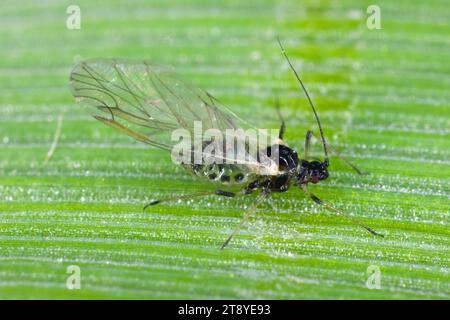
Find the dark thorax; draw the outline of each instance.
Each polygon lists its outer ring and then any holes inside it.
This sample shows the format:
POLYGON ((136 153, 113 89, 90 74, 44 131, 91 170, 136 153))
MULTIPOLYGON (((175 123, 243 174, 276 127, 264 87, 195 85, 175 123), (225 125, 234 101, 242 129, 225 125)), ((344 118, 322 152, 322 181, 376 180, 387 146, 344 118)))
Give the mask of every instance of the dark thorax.
POLYGON ((326 160, 323 162, 315 160, 313 161, 309 161, 302 159, 298 159, 297 152, 284 145, 275 145, 267 148, 267 156, 277 157, 280 174, 271 178, 269 185, 270 190, 276 192, 283 192, 288 190, 291 184, 295 183, 299 185, 310 183, 316 184, 320 181, 325 179, 329 176, 328 171, 328 161, 326 160))

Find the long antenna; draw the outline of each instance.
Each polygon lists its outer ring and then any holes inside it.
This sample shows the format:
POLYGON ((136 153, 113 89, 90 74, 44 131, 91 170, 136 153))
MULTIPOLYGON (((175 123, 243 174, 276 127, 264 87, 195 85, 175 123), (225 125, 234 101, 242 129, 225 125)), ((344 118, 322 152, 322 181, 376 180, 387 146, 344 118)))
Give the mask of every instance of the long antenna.
POLYGON ((281 49, 282 53, 286 59, 289 65, 305 94, 313 111, 315 118, 317 122, 318 126, 321 136, 323 144, 325 157, 325 161, 328 165, 329 160, 327 146, 320 121, 318 115, 311 99, 299 75, 295 69, 294 68, 286 52, 280 41, 279 37, 277 37, 277 40, 281 49))

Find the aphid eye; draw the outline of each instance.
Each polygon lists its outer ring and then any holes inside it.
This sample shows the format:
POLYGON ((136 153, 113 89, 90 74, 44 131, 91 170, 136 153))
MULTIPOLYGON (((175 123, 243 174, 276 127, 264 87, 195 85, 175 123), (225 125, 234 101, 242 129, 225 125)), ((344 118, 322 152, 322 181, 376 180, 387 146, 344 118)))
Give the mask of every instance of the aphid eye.
POLYGON ((244 175, 241 173, 237 174, 234 178, 236 182, 237 181, 238 182, 243 180, 244 179, 244 175))

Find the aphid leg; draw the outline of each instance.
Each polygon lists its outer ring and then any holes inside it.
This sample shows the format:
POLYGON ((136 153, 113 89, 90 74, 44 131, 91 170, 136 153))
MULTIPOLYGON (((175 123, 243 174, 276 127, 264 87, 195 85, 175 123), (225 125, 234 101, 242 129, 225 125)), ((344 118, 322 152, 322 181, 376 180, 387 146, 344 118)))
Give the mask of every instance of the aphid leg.
POLYGON ((311 138, 313 134, 314 133, 310 130, 308 130, 306 136, 305 143, 304 154, 304 158, 306 161, 309 157, 309 154, 311 138))
POLYGON ((236 195, 235 193, 221 190, 216 190, 215 193, 217 195, 228 197, 235 197, 236 195))
POLYGON ((372 234, 376 236, 383 237, 385 236, 376 232, 366 225, 360 221, 353 217, 345 213, 326 203, 310 192, 307 186, 308 185, 301 185, 303 190, 312 200, 318 204, 323 206, 328 209, 328 210, 333 211, 346 218, 356 225, 357 225, 365 229, 372 234))
MULTIPOLYGON (((359 169, 356 165, 351 162, 345 157, 341 155, 339 151, 332 147, 328 146, 328 150, 335 156, 344 162, 350 167, 359 175, 367 175, 370 173, 365 171, 364 172, 359 169)), ((308 139, 308 134, 310 134, 309 140, 310 139, 312 134, 314 136, 318 139, 316 135, 311 131, 308 131, 307 136, 307 141, 308 139)), ((305 144, 305 157, 306 155, 306 149, 307 151, 306 145, 306 141, 305 144)))
POLYGON ((198 193, 195 193, 182 196, 170 197, 165 199, 159 200, 155 200, 151 202, 144 206, 143 210, 145 211, 149 206, 155 205, 160 203, 173 201, 178 200, 187 199, 195 197, 211 195, 216 194, 222 196, 230 197, 234 197, 235 195, 234 193, 220 190, 215 190, 217 191, 210 191, 198 193))
POLYGON ((279 137, 277 137, 281 140, 283 140, 283 138, 285 131, 286 127, 285 125, 285 121, 280 111, 280 109, 279 100, 277 96, 275 103, 275 107, 276 107, 277 114, 281 122, 279 133, 279 137))
POLYGON ((244 215, 239 224, 238 224, 234 230, 221 247, 222 251, 229 243, 232 239, 240 230, 242 226, 253 214, 256 210, 258 206, 259 205, 267 198, 270 192, 269 189, 265 188, 257 198, 256 200, 252 206, 244 215))

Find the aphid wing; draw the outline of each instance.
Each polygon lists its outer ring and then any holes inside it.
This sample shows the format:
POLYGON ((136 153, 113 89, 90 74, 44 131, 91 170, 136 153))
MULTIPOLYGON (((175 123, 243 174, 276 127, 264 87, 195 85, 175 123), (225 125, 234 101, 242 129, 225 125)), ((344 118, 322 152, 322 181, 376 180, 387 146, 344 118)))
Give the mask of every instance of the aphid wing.
MULTIPOLYGON (((228 129, 246 129, 251 127, 247 122, 239 118, 207 92, 190 85, 169 69, 165 67, 156 66, 144 61, 133 61, 109 59, 94 59, 81 62, 75 66, 71 74, 71 89, 78 102, 88 107, 95 118, 113 127, 138 140, 169 151, 178 141, 172 141, 172 132, 176 129, 184 129, 188 131, 193 139, 195 122, 201 123, 203 133, 209 129, 218 129, 221 133, 228 129)), ((254 158, 248 163, 239 164, 241 170, 252 171, 264 171, 265 167, 254 158)), ((256 141, 245 141, 244 143, 254 144, 256 141)), ((238 135, 237 140, 246 138, 238 135)))

